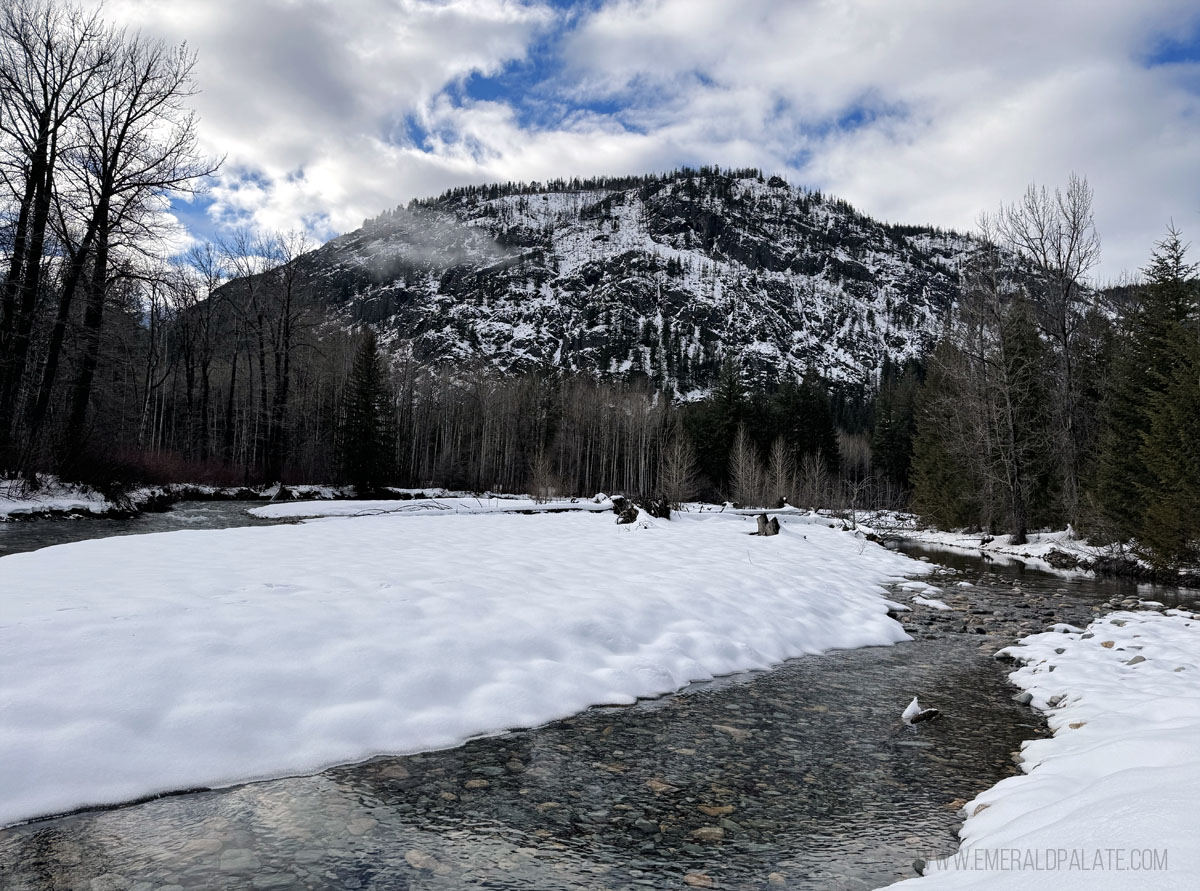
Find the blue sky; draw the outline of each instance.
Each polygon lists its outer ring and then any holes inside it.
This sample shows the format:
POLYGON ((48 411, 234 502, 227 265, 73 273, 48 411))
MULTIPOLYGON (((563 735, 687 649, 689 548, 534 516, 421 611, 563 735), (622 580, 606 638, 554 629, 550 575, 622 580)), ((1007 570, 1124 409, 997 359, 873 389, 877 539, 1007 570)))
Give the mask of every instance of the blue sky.
POLYGON ((265 230, 303 227, 321 239, 353 228, 380 210, 463 183, 657 171, 684 164, 753 165, 841 196, 880 219, 971 228, 979 213, 1018 198, 1028 184, 1063 185, 1073 171, 1090 179, 1104 252, 1098 276, 1109 279, 1139 267, 1171 219, 1193 238, 1200 229, 1200 9, 1195 0, 1010 0, 1002 4, 920 0, 740 0, 355 0, 187 0, 108 0, 105 16, 191 46, 199 53, 197 109, 205 148, 227 160, 207 195, 174 210, 193 237, 210 237, 239 224, 265 230))

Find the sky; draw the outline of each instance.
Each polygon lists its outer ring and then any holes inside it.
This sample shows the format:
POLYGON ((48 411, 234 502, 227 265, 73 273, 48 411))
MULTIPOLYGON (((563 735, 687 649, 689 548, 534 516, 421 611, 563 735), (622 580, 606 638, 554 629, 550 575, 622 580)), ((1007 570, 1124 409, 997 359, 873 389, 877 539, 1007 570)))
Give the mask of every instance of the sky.
POLYGON ((1073 171, 1090 181, 1103 252, 1096 280, 1110 281, 1142 267, 1171 220, 1200 248, 1200 4, 1194 0, 737 0, 106 0, 106 19, 192 48, 198 54, 196 107, 203 148, 225 162, 204 196, 172 207, 193 238, 207 238, 238 226, 273 231, 304 228, 320 240, 354 229, 384 209, 467 183, 665 171, 681 165, 753 166, 843 198, 877 219, 972 230, 980 213, 1018 199, 1029 184, 1064 186, 1073 171))

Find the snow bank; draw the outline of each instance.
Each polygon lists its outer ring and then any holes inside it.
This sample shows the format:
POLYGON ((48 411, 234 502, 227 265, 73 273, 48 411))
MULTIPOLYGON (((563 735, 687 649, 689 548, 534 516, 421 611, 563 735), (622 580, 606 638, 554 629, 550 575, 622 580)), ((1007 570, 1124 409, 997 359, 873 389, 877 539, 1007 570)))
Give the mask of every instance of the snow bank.
POLYGON ((29 492, 22 481, 0 480, 0 522, 7 520, 32 516, 62 514, 95 514, 100 515, 111 512, 116 507, 98 493, 79 487, 63 484, 48 477, 36 491, 29 492))
POLYGON ((1179 610, 1174 616, 1140 612, 1115 612, 1090 625, 1086 632, 1037 634, 1004 651, 1025 663, 1011 678, 1032 695, 1032 706, 1045 711, 1054 736, 1023 744, 1023 775, 1005 779, 965 806, 969 817, 961 830, 962 848, 958 855, 928 864, 926 876, 890 886, 923 891, 978 889, 1001 891, 1152 888, 1160 891, 1200 889, 1200 851, 1196 845, 1200 808, 1200 621, 1179 610))
POLYGON ((1027 543, 1014 545, 1009 534, 990 535, 978 532, 946 531, 923 527, 916 515, 889 511, 875 513, 859 524, 864 531, 882 537, 908 540, 937 547, 971 551, 1021 562, 1038 569, 1051 570, 1067 557, 1082 569, 1098 559, 1114 558, 1133 559, 1129 553, 1091 544, 1077 536, 1071 529, 1029 533, 1027 543))
POLYGON ((591 512, 612 512, 612 501, 597 502, 589 500, 537 502, 528 497, 496 496, 449 496, 408 501, 392 500, 352 500, 332 502, 317 501, 283 502, 249 508, 250 514, 266 519, 291 519, 329 517, 358 517, 388 514, 402 514, 413 515, 447 513, 473 514, 479 513, 552 512, 578 511, 591 512))
POLYGON ((305 772, 370 756, 452 746, 473 735, 542 723, 600 703, 624 703, 674 690, 691 681, 771 665, 792 656, 907 640, 901 626, 886 616, 883 584, 926 569, 922 564, 803 519, 788 521, 778 537, 753 537, 754 519, 713 514, 618 527, 611 515, 462 516, 444 512, 436 516, 395 515, 210 531, 195 530, 87 541, 0 558, 0 824, 178 789, 305 772))

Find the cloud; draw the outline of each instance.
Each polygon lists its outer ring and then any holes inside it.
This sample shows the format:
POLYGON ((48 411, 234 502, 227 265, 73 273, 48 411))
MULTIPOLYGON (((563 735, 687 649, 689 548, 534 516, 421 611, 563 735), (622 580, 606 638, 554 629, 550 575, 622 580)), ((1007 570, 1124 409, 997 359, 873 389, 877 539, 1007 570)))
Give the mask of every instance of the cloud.
POLYGON ((786 167, 800 180, 838 194, 870 213, 895 220, 970 228, 978 212, 1017 197, 1028 183, 1063 184, 1072 170, 1087 175, 1096 192, 1097 222, 1106 245, 1103 276, 1140 266, 1172 214, 1185 228, 1200 209, 1200 180, 1194 160, 1200 147, 1199 67, 1192 63, 1152 66, 1146 63, 1161 46, 1198 29, 1200 10, 1194 3, 1165 0, 1042 3, 1022 0, 1001 4, 838 2, 775 3, 751 0, 735 5, 712 0, 616 0, 602 7, 568 38, 566 54, 580 91, 624 99, 630 115, 676 135, 677 140, 712 138, 723 122, 733 145, 755 144, 760 165, 786 167))
POLYGON ((765 0, 594 0, 566 6, 535 0, 197 0, 184 4, 137 0, 109 0, 105 15, 176 41, 186 40, 200 55, 198 108, 205 147, 228 158, 207 207, 214 219, 276 229, 304 225, 322 237, 347 230, 385 207, 467 182, 661 170, 682 164, 756 165, 844 197, 868 213, 888 219, 970 228, 978 212, 1019 196, 1029 181, 1058 185, 1073 171, 1086 175, 1095 189, 1097 220, 1105 245, 1103 276, 1140 267, 1171 216, 1188 233, 1200 219, 1200 51, 1200 8, 1191 0, 1015 0, 1002 4, 822 0, 782 3, 765 0))
POLYGON ((514 0, 357 0, 353 4, 321 0, 198 0, 184 4, 139 0, 116 0, 103 5, 106 18, 176 43, 185 41, 198 53, 197 80, 202 92, 195 98, 204 150, 227 159, 212 191, 211 213, 221 221, 240 221, 268 229, 306 224, 325 235, 356 226, 364 217, 408 194, 423 193, 427 184, 452 178, 438 175, 438 158, 415 164, 395 135, 408 115, 419 115, 445 87, 475 72, 493 74, 524 54, 532 38, 552 20, 550 9, 539 3, 514 0))

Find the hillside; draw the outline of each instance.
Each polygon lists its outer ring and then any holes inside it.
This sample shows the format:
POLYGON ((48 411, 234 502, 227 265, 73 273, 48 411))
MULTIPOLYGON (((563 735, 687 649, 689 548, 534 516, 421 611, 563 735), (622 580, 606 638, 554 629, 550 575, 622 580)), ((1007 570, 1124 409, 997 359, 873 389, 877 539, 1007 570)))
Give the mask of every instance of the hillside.
POLYGON ((642 375, 684 397, 708 390, 725 358, 736 360, 752 379, 767 380, 817 371, 832 379, 861 380, 889 354, 895 359, 915 355, 930 345, 944 311, 957 295, 957 268, 972 241, 958 234, 878 223, 842 201, 748 171, 725 173, 704 169, 651 177, 466 188, 387 212, 302 258, 307 291, 327 307, 334 325, 371 324, 392 351, 408 351, 421 363, 467 367, 489 365, 508 373, 556 367, 603 376, 642 375))

